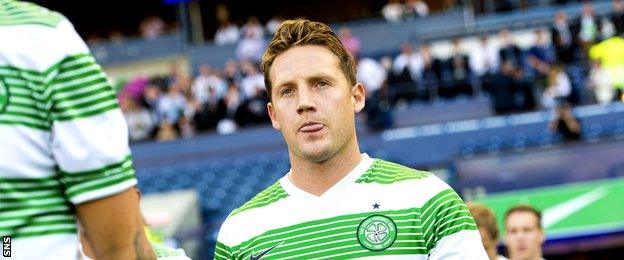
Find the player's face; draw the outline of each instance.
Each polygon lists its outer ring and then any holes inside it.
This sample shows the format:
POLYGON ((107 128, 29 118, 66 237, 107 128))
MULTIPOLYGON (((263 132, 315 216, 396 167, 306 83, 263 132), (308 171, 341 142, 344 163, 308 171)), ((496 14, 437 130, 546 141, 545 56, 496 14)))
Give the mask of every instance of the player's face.
POLYGON ((509 253, 510 259, 538 259, 541 255, 541 246, 544 241, 544 235, 542 229, 539 228, 538 223, 538 219, 532 212, 515 212, 509 215, 505 224, 506 228, 505 242, 509 253))
POLYGON ((355 131, 354 114, 362 110, 364 106, 364 87, 360 84, 351 86, 339 67, 338 60, 329 49, 318 46, 307 45, 294 47, 277 56, 269 73, 272 83, 272 101, 268 105, 269 114, 274 128, 281 131, 289 148, 290 153, 300 159, 312 162, 324 162, 348 147, 349 142, 355 142, 355 131))

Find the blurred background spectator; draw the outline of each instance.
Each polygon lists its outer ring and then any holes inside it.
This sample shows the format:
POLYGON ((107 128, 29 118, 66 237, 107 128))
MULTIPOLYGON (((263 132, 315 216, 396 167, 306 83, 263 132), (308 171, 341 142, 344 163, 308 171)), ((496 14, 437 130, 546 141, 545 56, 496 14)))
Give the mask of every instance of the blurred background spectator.
POLYGON ((160 17, 153 15, 152 15, 143 19, 139 26, 140 33, 143 38, 152 39, 156 38, 162 35, 165 29, 165 23, 160 17))
POLYGON ((551 122, 549 127, 552 132, 558 135, 565 141, 576 141, 581 139, 582 127, 577 118, 575 118, 572 112, 572 107, 569 103, 565 102, 557 106, 554 117, 551 122))
POLYGON ((471 69, 475 74, 476 76, 480 78, 484 85, 486 85, 486 77, 490 77, 496 73, 498 69, 500 60, 499 55, 499 51, 496 46, 490 42, 486 35, 479 36, 479 41, 476 47, 469 52, 470 58, 470 62, 469 64, 471 69))
POLYGON ((403 18, 404 11, 404 7, 403 4, 401 4, 399 0, 388 0, 388 3, 383 7, 382 12, 381 10, 383 16, 387 21, 392 22, 400 22, 403 18))
POLYGON ((389 70, 383 66, 380 62, 370 58, 357 59, 357 81, 363 83, 366 89, 367 104, 365 108, 366 118, 367 125, 373 130, 382 130, 392 126, 392 119, 389 111, 389 107, 386 99, 387 81, 389 70))
POLYGON ((548 73, 547 86, 543 93, 542 98, 542 102, 545 107, 552 108, 567 101, 570 96, 572 89, 571 82, 564 69, 564 64, 558 63, 553 65, 548 73))
POLYGON ((592 91, 595 101, 601 104, 607 104, 611 102, 614 98, 615 94, 614 93, 613 85, 610 74, 604 69, 599 61, 593 61, 588 81, 588 86, 592 91))
POLYGON ((131 142, 144 141, 152 138, 152 135, 155 128, 155 124, 154 119, 152 115, 149 110, 139 105, 135 99, 127 94, 120 103, 121 109, 123 113, 125 119, 128 126, 129 138, 131 142))
POLYGON ((244 24, 241 29, 243 35, 253 34, 255 37, 259 38, 263 38, 264 36, 264 29, 262 24, 261 24, 256 16, 252 16, 248 18, 247 23, 244 24))
POLYGON ((542 245, 544 242, 546 236, 542 226, 542 219, 541 212, 529 205, 518 205, 508 210, 505 214, 504 222, 505 232, 505 240, 506 246, 510 259, 543 259, 542 245))
POLYGON ((429 12, 429 8, 426 2, 425 2, 421 0, 406 0, 404 6, 404 16, 409 19, 410 18, 424 17, 428 16, 429 12))
POLYGON ((569 23, 567 14, 563 11, 559 11, 555 16, 555 20, 553 26, 551 30, 555 48, 557 54, 557 58, 564 63, 568 63, 572 62, 576 60, 576 53, 577 43, 575 35, 577 35, 578 29, 577 25, 570 25, 569 23))
POLYGON ((265 46, 265 42, 263 38, 257 32, 262 31, 262 27, 259 28, 260 30, 254 27, 251 28, 253 29, 243 30, 244 34, 243 39, 239 41, 236 50, 236 59, 243 61, 251 61, 256 63, 260 62, 265 46))
POLYGON ((221 23, 221 24, 217 30, 217 31, 214 38, 215 44, 220 45, 225 45, 234 44, 239 40, 240 36, 240 32, 237 26, 233 24, 229 23, 230 22, 226 20, 221 23))
POLYGON ((284 21, 283 17, 282 17, 278 15, 277 16, 273 16, 270 20, 268 20, 265 26, 266 30, 269 34, 271 36, 275 33, 280 24, 284 21))

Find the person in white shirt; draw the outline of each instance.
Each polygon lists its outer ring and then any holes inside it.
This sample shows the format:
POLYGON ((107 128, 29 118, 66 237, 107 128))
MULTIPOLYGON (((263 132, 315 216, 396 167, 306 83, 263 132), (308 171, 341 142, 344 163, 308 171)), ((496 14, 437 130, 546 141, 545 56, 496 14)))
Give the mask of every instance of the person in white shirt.
POLYGON ((248 62, 243 62, 241 66, 244 73, 245 77, 241 80, 240 85, 242 91, 243 97, 246 100, 253 99, 260 96, 264 93, 265 86, 264 77, 257 67, 257 66, 252 63, 248 62))
POLYGON ((547 83, 547 87, 544 91, 542 98, 542 103, 544 107, 551 108, 564 101, 569 97, 572 91, 572 88, 570 80, 564 69, 563 64, 556 64, 551 67, 548 77, 547 83))
POLYGON ((256 30, 247 30, 244 37, 238 44, 236 48, 236 56, 238 60, 245 61, 259 62, 265 47, 265 42, 262 37, 258 35, 256 30))
POLYGON ((226 45, 235 44, 240 38, 240 32, 237 26, 226 21, 221 24, 216 32, 214 40, 216 45, 226 45))
POLYGON ((284 19, 280 16, 275 16, 268 21, 267 22, 265 26, 266 31, 272 35, 274 34, 279 26, 283 21, 284 19))
POLYGON ((412 43, 406 42, 401 45, 401 54, 398 55, 393 62, 392 71, 394 75, 398 75, 402 73, 407 68, 413 81, 419 81, 422 76, 423 65, 424 67, 423 61, 419 53, 413 51, 412 43))
POLYGON ((417 17, 424 17, 428 16, 429 12, 429 8, 427 4, 424 1, 420 0, 406 0, 405 6, 405 10, 406 16, 417 17))
POLYGON ((497 47, 493 43, 489 41, 488 37, 484 35, 480 37, 479 41, 478 46, 470 51, 470 56, 469 63, 470 67, 477 77, 481 77, 487 74, 493 74, 497 72, 500 64, 499 51, 497 47))
POLYGON ((611 77, 608 71, 604 69, 599 61, 592 61, 592 67, 590 71, 588 82, 589 88, 593 91, 595 100, 600 104, 607 104, 612 102, 615 92, 611 81, 611 77))
POLYGON ((585 51, 589 49, 598 38, 600 32, 598 26, 598 19, 596 16, 594 8, 590 2, 585 2, 583 5, 583 9, 580 20, 580 29, 578 35, 579 40, 585 51))
POLYGON ((128 132, 130 141, 141 141, 150 138, 156 124, 149 110, 137 104, 137 103, 130 95, 126 95, 120 103, 120 107, 125 119, 128 126, 128 132))
POLYGON ((402 19, 404 8, 403 4, 401 4, 399 0, 389 0, 387 4, 383 7, 381 11, 382 15, 387 21, 392 22, 400 22, 402 19))
POLYGON ((262 25, 256 16, 251 16, 250 18, 249 16, 247 23, 244 24, 241 29, 243 35, 247 35, 250 33, 259 38, 263 38, 264 36, 264 29, 262 25))
POLYGON ((373 94, 380 89, 381 89, 387 78, 388 73, 384 67, 380 63, 373 59, 369 58, 363 58, 358 61, 357 67, 357 72, 356 77, 358 81, 363 83, 366 87, 367 93, 369 96, 373 94))
POLYGON ((198 101, 201 106, 210 100, 217 101, 222 97, 225 92, 227 87, 227 83, 221 78, 216 74, 210 66, 206 64, 202 64, 199 69, 200 73, 194 81, 191 87, 191 90, 194 98, 198 101))

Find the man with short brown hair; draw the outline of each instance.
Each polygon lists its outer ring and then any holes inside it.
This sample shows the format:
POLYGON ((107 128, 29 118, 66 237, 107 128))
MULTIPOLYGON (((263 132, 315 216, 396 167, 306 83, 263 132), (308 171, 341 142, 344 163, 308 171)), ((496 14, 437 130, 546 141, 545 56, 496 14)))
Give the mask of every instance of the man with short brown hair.
POLYGON ((487 259, 475 224, 463 201, 448 185, 430 173, 414 170, 398 164, 371 158, 359 150, 355 128, 355 114, 363 109, 365 101, 365 87, 355 79, 356 71, 353 59, 346 51, 338 38, 326 24, 305 20, 289 20, 281 25, 264 55, 262 64, 266 85, 271 101, 267 106, 273 127, 281 132, 288 147, 291 169, 283 178, 231 213, 221 227, 215 251, 215 259, 351 259, 367 257, 379 257, 425 259, 487 259))
POLYGON ((543 259, 541 247, 545 240, 545 236, 541 224, 541 213, 530 205, 518 205, 508 210, 505 215, 505 227, 506 233, 504 238, 509 255, 509 259, 516 260, 538 260, 543 259))

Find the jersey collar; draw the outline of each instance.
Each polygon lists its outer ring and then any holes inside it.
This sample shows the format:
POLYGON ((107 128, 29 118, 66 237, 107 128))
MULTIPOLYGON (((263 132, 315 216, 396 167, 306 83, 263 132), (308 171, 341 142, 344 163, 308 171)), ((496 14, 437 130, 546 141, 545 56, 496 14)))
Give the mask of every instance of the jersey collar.
POLYGON ((299 188, 292 183, 288 177, 291 173, 292 169, 283 177, 280 180, 280 184, 284 189, 290 196, 313 199, 320 199, 335 196, 332 194, 340 194, 342 190, 354 184, 356 180, 368 170, 372 164, 374 160, 365 153, 363 153, 361 161, 344 177, 333 186, 320 196, 313 195, 299 188))

